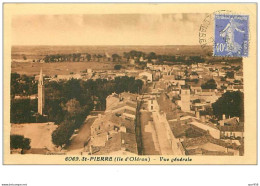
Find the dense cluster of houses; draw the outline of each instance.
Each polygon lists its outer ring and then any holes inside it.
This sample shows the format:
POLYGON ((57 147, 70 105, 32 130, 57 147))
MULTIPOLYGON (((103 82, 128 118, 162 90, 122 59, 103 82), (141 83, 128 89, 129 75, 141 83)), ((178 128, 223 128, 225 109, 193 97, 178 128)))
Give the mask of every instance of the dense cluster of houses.
MULTIPOLYGON (((54 77, 49 77, 50 81, 68 80, 73 78, 86 80, 89 79, 104 79, 111 80, 121 76, 127 76, 142 80, 145 85, 148 84, 150 88, 148 95, 141 95, 143 98, 147 96, 147 111, 152 113, 161 110, 160 101, 156 100, 162 94, 166 94, 173 105, 172 109, 165 113, 167 120, 166 125, 171 131, 173 140, 179 140, 177 144, 181 143, 186 155, 243 155, 242 145, 244 136, 244 123, 240 121, 238 117, 232 117, 223 115, 222 119, 213 123, 212 104, 216 102, 225 92, 239 91, 243 92, 243 72, 240 66, 233 66, 225 62, 216 64, 200 63, 189 65, 182 64, 172 65, 158 65, 156 60, 149 62, 141 57, 138 62, 146 62, 146 68, 142 70, 133 68, 117 70, 96 70, 88 69, 78 74, 58 75, 54 77), (202 86, 210 79, 214 83, 214 87, 206 88, 202 86), (175 108, 179 110, 176 116, 172 117, 175 108)), ((137 148, 136 127, 136 122, 135 124, 138 95, 125 92, 120 94, 113 93, 106 98, 106 109, 103 114, 99 114, 91 126, 91 137, 85 150, 90 154, 99 155, 110 154, 129 155, 138 154, 137 148)), ((128 61, 130 64, 134 65, 137 59, 133 58, 128 61)), ((110 55, 106 55, 104 59, 108 59, 110 55)), ((35 94, 29 97, 35 99, 35 94)), ((16 96, 15 99, 23 99, 16 96)))
POLYGON ((89 143, 87 149, 90 154, 101 155, 109 154, 110 155, 114 154, 121 155, 138 155, 137 146, 135 128, 135 121, 137 105, 137 95, 131 93, 125 92, 120 94, 113 93, 106 98, 106 109, 104 114, 99 114, 91 126, 91 138, 89 143))
MULTIPOLYGON (((165 86, 163 89, 157 88, 158 93, 159 92, 164 89, 167 95, 176 105, 180 110, 177 119, 168 120, 174 136, 179 138, 182 143, 187 155, 243 155, 241 139, 243 139, 244 127, 244 123, 239 121, 239 117, 232 117, 223 115, 223 118, 216 123, 212 123, 211 120, 214 116, 207 111, 212 110, 212 104, 216 102, 222 95, 224 93, 228 91, 239 91, 243 92, 243 74, 241 69, 236 66, 232 66, 225 63, 211 65, 202 63, 198 63, 190 66, 182 65, 169 66, 167 65, 157 65, 147 64, 147 67, 153 72, 159 72, 160 79, 159 82, 163 82, 165 86), (201 85, 211 78, 216 82, 216 88, 207 89, 203 89, 201 85), (193 137, 187 137, 188 131, 192 131, 193 137)), ((153 112, 154 105, 149 104, 148 109, 149 111, 153 112)), ((172 111, 166 114, 170 115, 172 111)))

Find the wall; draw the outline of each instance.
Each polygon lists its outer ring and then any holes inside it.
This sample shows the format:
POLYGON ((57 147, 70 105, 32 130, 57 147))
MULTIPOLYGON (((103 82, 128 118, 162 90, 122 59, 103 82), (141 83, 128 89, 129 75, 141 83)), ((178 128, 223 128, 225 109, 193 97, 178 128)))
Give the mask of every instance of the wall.
POLYGON ((180 141, 178 140, 180 139, 175 138, 175 136, 173 134, 169 124, 166 118, 166 114, 164 113, 159 117, 164 119, 165 127, 167 135, 167 137, 170 142, 172 149, 172 150, 174 153, 174 155, 185 155, 185 151, 180 141))

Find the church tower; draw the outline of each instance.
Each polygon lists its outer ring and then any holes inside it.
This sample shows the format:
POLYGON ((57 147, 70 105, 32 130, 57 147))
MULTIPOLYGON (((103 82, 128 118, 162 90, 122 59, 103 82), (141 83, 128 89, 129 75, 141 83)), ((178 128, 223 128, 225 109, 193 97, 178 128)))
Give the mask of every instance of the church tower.
POLYGON ((189 87, 183 86, 181 90, 181 110, 185 112, 190 112, 190 91, 189 87))
POLYGON ((38 82, 38 113, 41 115, 43 115, 44 101, 45 101, 44 92, 44 87, 43 78, 42 69, 41 69, 38 82))

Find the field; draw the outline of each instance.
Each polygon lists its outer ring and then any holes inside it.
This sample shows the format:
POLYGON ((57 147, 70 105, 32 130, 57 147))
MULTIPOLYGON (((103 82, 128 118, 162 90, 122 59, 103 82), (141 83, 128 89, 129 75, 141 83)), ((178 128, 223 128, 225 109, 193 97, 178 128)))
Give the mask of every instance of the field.
POLYGON ((26 138, 27 138, 31 139, 31 145, 30 143, 31 148, 43 148, 47 147, 48 149, 52 149, 55 147, 52 142, 51 135, 53 131, 57 128, 57 125, 52 124, 40 123, 30 123, 26 124, 11 124, 11 135, 22 135, 26 138))
POLYGON ((71 72, 76 73, 80 73, 80 71, 83 71, 87 69, 100 70, 109 70, 114 69, 114 65, 116 65, 112 62, 106 62, 108 63, 102 62, 66 62, 46 63, 42 63, 22 62, 12 62, 11 70, 13 74, 15 71, 16 73, 30 75, 38 75, 40 71, 41 67, 44 75, 52 76, 55 75, 67 75, 71 73, 71 72))
POLYGON ((109 46, 12 46, 12 60, 22 59, 24 54, 28 59, 43 59, 46 55, 61 54, 83 53, 96 54, 103 54, 107 53, 111 56, 112 54, 116 53, 122 56, 124 52, 129 52, 133 50, 141 51, 146 53, 155 52, 156 54, 167 55, 204 55, 211 51, 212 51, 212 47, 207 47, 209 48, 202 49, 200 45, 176 45, 154 46, 136 46, 132 45, 128 46, 109 46))
POLYGON ((13 46, 11 56, 12 62, 11 71, 21 74, 32 75, 38 75, 41 68, 43 69, 43 73, 50 76, 57 75, 67 75, 71 73, 78 73, 87 69, 98 70, 110 70, 114 69, 115 63, 111 62, 67 62, 45 63, 32 63, 33 60, 43 59, 46 55, 61 54, 85 53, 94 54, 106 54, 111 55, 116 53, 122 56, 124 52, 129 52, 132 50, 142 51, 146 53, 155 52, 156 54, 177 55, 204 55, 208 53, 209 49, 204 50, 199 46, 194 46, 189 46, 13 46))

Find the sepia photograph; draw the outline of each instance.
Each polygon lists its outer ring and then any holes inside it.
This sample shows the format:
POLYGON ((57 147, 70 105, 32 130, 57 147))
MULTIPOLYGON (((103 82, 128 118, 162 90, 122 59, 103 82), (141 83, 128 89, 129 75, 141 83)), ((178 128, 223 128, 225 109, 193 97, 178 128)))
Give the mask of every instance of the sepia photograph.
MULTIPOLYGON (((256 54, 253 49, 257 46, 251 39, 256 37, 255 25, 251 27, 256 18, 241 10, 205 9, 206 12, 197 11, 178 11, 174 8, 171 12, 134 13, 130 12, 119 13, 94 11, 90 12, 75 11, 60 13, 32 13, 10 14, 8 36, 10 55, 4 63, 10 68, 6 72, 10 84, 5 84, 5 105, 9 105, 5 119, 5 153, 8 158, 32 158, 44 155, 49 158, 60 158, 61 164, 72 163, 121 163, 153 164, 170 162, 182 164, 194 161, 198 164, 209 164, 204 158, 213 158, 212 164, 223 164, 226 158, 233 164, 254 163, 256 159, 256 107, 250 102, 256 103, 256 54), (197 163, 196 157, 201 159, 197 163), (235 158, 241 158, 237 162, 235 158)), ((250 10, 255 11, 256 5, 251 3, 250 10)), ((8 164, 24 163, 12 160, 8 164)), ((41 163, 36 159, 32 164, 41 163)), ((18 10, 23 7, 15 6, 18 10)), ((134 7, 126 4, 125 7, 134 7)))

